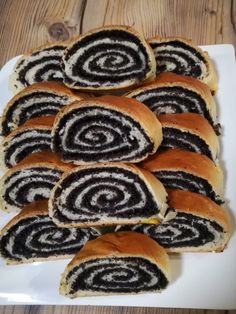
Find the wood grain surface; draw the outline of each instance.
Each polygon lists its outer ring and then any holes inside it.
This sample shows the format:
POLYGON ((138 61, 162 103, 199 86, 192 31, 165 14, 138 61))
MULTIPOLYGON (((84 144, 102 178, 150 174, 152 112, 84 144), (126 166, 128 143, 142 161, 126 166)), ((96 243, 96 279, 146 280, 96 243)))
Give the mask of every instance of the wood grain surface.
MULTIPOLYGON (((132 25, 137 29, 143 32, 145 36, 150 37, 156 34, 163 36, 180 36, 190 38, 197 44, 233 43, 236 47, 236 0, 0 0, 0 67, 9 59, 47 42, 59 40, 68 40, 92 28, 108 24, 121 24, 132 25)), ((115 307, 37 306, 1 306, 0 313, 8 314, 21 314, 31 313, 38 314, 45 313, 49 314, 58 313, 64 314, 66 313, 73 314, 77 313, 92 314, 152 314, 156 313, 171 314, 195 314, 206 314, 221 313, 236 314, 236 311, 189 310, 115 307)))

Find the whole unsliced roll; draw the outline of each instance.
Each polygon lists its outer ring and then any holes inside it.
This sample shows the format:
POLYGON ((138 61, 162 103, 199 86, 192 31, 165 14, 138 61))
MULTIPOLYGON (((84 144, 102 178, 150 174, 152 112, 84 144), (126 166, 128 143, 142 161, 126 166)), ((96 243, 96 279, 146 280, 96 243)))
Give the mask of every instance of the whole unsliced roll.
POLYGON ((197 113, 204 117, 214 126, 217 124, 216 117, 216 107, 214 99, 207 85, 191 77, 177 75, 173 73, 164 73, 157 76, 156 80, 144 86, 136 89, 127 94, 126 97, 134 98, 148 106, 156 115, 164 114, 181 113, 189 112, 193 113, 197 113))
POLYGON ((58 156, 50 152, 42 152, 40 153, 35 153, 27 157, 16 166, 8 170, 1 179, 0 184, 0 199, 2 208, 9 211, 22 209, 26 205, 35 201, 43 199, 48 199, 51 190, 60 178, 64 171, 71 169, 71 165, 62 163, 58 156))
POLYGON ((168 257, 164 249, 153 240, 145 235, 133 232, 120 232, 118 233, 111 233, 101 236, 94 240, 88 241, 78 254, 72 260, 67 266, 62 276, 60 286, 60 293, 68 297, 73 298, 83 296, 108 295, 117 294, 134 294, 152 292, 158 292, 163 289, 168 285, 170 274, 168 257))
POLYGON ((45 83, 37 83, 33 85, 26 88, 13 97, 9 102, 5 108, 3 114, 1 121, 1 135, 6 136, 11 132, 18 127, 22 125, 29 120, 33 118, 43 117, 47 116, 56 115, 60 109, 64 106, 69 104, 76 100, 81 100, 86 95, 82 94, 75 95, 69 88, 54 82, 47 82, 45 83))
POLYGON ((95 29, 75 39, 64 52, 62 65, 64 72, 64 83, 71 88, 79 89, 100 90, 112 90, 128 88, 148 79, 155 77, 156 66, 154 54, 151 48, 148 44, 143 36, 129 26, 107 26, 95 29))
POLYGON ((173 72, 177 74, 189 76, 193 77, 204 82, 210 87, 212 91, 216 91, 218 87, 218 81, 215 69, 211 60, 207 52, 196 46, 189 40, 181 38, 173 38, 175 37, 165 38, 155 37, 148 40, 154 52, 157 66, 156 69, 157 74, 164 72, 173 72))
POLYGON ((47 200, 41 200, 43 201, 38 201, 24 207, 21 212, 10 221, 0 232, 0 252, 2 257, 6 260, 8 264, 28 263, 30 262, 51 260, 68 258, 76 254, 87 241, 95 238, 100 235, 99 231, 93 228, 88 228, 84 229, 80 228, 58 228, 52 221, 48 214, 47 200))
POLYGON ((97 164, 89 166, 81 166, 73 169, 65 173, 53 189, 50 196, 49 203, 49 213, 55 223, 60 226, 75 226, 79 227, 108 225, 117 224, 133 224, 143 222, 156 221, 163 218, 167 207, 166 200, 167 194, 162 184, 152 174, 133 165, 128 165, 116 163, 110 163, 106 164, 97 164))
POLYGON ((67 45, 63 42, 56 42, 39 47, 22 56, 17 62, 11 75, 9 83, 10 87, 15 94, 24 88, 31 85, 35 83, 49 81, 63 81, 63 72, 61 66, 61 62, 63 53, 67 45))
POLYGON ((144 162, 143 167, 154 174, 164 185, 166 188, 175 189, 179 189, 187 191, 190 191, 202 194, 208 197, 219 204, 223 204, 222 194, 223 196, 223 172, 220 166, 214 163, 212 160, 205 156, 197 153, 185 151, 177 149, 170 149, 170 150, 157 154, 151 159, 144 162))
POLYGON ((64 161, 79 164, 114 161, 130 162, 134 163, 143 160, 150 154, 155 153, 162 140, 162 133, 161 124, 153 113, 143 104, 135 100, 124 97, 112 96, 103 96, 84 100, 70 105, 61 110, 56 117, 52 133, 52 150, 59 153, 64 161))
POLYGON ((185 150, 199 153, 205 155, 214 161, 216 161, 219 151, 219 142, 214 130, 207 120, 198 114, 192 113, 182 113, 180 114, 172 114, 160 115, 159 119, 162 125, 163 137, 161 148, 177 148, 185 150))
POLYGON ((142 224, 117 227, 117 231, 130 230, 143 233, 155 240, 169 252, 198 252, 219 251, 223 251, 230 237, 232 230, 229 214, 224 208, 219 206, 214 202, 205 196, 193 192, 178 190, 168 190, 168 199, 170 208, 175 209, 177 213, 176 217, 174 219, 158 224, 142 224))
POLYGON ((27 157, 33 153, 47 151, 51 151, 51 132, 55 116, 50 116, 48 117, 35 118, 28 121, 22 126, 16 129, 3 139, 1 144, 2 148, 2 153, 1 157, 3 162, 3 167, 10 168, 16 165, 27 157))

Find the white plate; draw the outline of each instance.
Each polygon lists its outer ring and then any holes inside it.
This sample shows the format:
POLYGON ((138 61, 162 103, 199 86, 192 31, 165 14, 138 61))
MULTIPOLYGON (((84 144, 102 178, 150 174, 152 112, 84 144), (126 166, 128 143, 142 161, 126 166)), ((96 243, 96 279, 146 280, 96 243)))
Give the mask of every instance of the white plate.
MULTIPOLYGON (((236 309, 236 278, 235 274, 236 254, 236 238, 235 233, 224 253, 203 253, 175 255, 171 256, 172 281, 168 288, 160 294, 153 294, 101 297, 86 297, 72 300, 59 296, 58 289, 60 276, 69 260, 48 262, 14 266, 5 266, 4 262, 0 259, 0 304, 64 304, 130 306, 157 307, 232 309, 236 309)), ((219 120, 223 127, 223 134, 221 138, 221 158, 226 178, 226 189, 225 193, 227 204, 231 210, 232 220, 235 220, 236 212, 236 171, 235 167, 236 157, 236 147, 235 143, 236 127, 235 119, 236 111, 236 78, 234 49, 232 45, 217 45, 213 46, 204 46, 215 62, 220 80, 219 84, 220 88, 216 98, 218 106, 219 120)), ((8 81, 9 75, 16 61, 15 57, 3 67, 0 73, 0 96, 1 112, 12 95, 8 88, 8 81)), ((13 216, 0 213, 0 228, 13 216)))

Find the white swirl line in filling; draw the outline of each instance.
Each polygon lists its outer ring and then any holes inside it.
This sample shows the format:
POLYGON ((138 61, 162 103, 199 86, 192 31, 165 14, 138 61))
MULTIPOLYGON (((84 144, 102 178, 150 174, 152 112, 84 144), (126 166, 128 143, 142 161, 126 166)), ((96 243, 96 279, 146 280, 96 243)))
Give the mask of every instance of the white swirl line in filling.
MULTIPOLYGON (((112 45, 121 44, 126 47, 133 49, 137 55, 139 51, 140 52, 139 47, 138 45, 129 41, 119 41, 118 43, 117 39, 105 38, 104 39, 96 40, 89 44, 85 47, 81 47, 81 48, 77 50, 75 54, 71 55, 69 59, 64 63, 65 65, 65 71, 67 74, 69 76, 74 80, 83 84, 92 86, 95 85, 100 84, 100 80, 94 81, 92 82, 83 78, 78 75, 73 74, 72 70, 74 65, 80 57, 84 54, 86 54, 87 50, 93 47, 96 47, 100 45, 107 44, 112 45)), ((142 65, 135 71, 125 72, 126 76, 127 75, 134 73, 138 73, 144 69, 145 69, 145 58, 143 54, 139 53, 139 56, 142 62, 142 65)), ((86 72, 89 70, 88 66, 85 61, 85 63, 83 67, 86 72)), ((111 81, 103 84, 104 85, 109 85, 112 83, 112 79, 111 81)), ((130 80, 128 79, 127 79, 123 81, 125 82, 130 80)), ((91 72, 92 75, 96 74, 93 72, 91 72)), ((115 76, 118 76, 118 73, 116 73, 115 76)), ((124 76, 124 73, 119 74, 124 76)))
MULTIPOLYGON (((78 231, 76 228, 67 229, 67 236, 63 238, 63 232, 64 228, 52 227, 51 218, 47 216, 43 217, 42 216, 36 218, 30 225, 26 224, 26 225, 22 222, 17 225, 17 227, 12 236, 8 237, 8 241, 6 245, 6 249, 10 256, 21 259, 24 259, 25 257, 24 253, 20 254, 18 249, 16 254, 16 246, 15 242, 21 235, 21 233, 32 228, 32 229, 25 243, 24 244, 27 249, 35 252, 35 256, 38 252, 44 252, 53 253, 54 249, 53 245, 60 243, 60 250, 64 250, 70 248, 74 248, 78 247, 86 242, 89 238, 89 232, 87 232, 85 228, 81 233, 81 237, 78 239, 77 235, 78 231), (61 241, 51 241, 47 238, 53 234, 61 241), (43 245, 40 247, 34 247, 32 240, 34 240, 37 239, 37 242, 43 245), (51 245, 51 247, 45 247, 45 246, 51 245), (38 238, 38 233, 41 235, 38 238), (48 228, 54 228, 52 229, 48 228)), ((21 251, 24 252, 24 250, 21 251)))
MULTIPOLYGON (((71 212, 67 205, 66 206, 67 202, 70 198, 70 192, 86 182, 91 182, 97 178, 101 179, 105 182, 106 178, 111 178, 111 173, 104 171, 97 174, 92 174, 84 175, 79 181, 71 183, 68 188, 63 188, 60 196, 56 200, 56 209, 60 212, 66 217, 71 220, 75 219, 76 220, 81 217, 87 217, 86 213, 91 213, 90 209, 82 206, 83 200, 87 193, 89 192, 90 188, 96 186, 101 187, 100 194, 103 189, 103 185, 99 184, 91 184, 82 191, 77 197, 75 202, 74 207, 85 214, 75 213, 71 212)), ((130 184, 133 184, 140 196, 140 200, 136 204, 132 204, 132 209, 144 207, 147 201, 146 196, 141 186, 131 178, 126 177, 123 173, 112 173, 112 179, 117 180, 123 181, 130 184)), ((119 213, 124 212, 130 209, 126 204, 131 196, 126 190, 125 186, 118 185, 120 186, 115 185, 116 183, 110 185, 113 186, 117 186, 119 190, 123 192, 123 199, 118 203, 114 204, 113 208, 115 213, 117 206, 123 205, 123 208, 119 209, 119 213)), ((99 197, 97 194, 92 196, 93 200, 99 197)), ((100 213, 98 214, 107 218, 107 214, 100 213)), ((109 194, 106 196, 112 198, 112 195, 108 195, 112 192, 108 190, 109 194)), ((106 182, 106 187, 108 184, 106 182)))
MULTIPOLYGON (((170 44, 165 44, 165 45, 154 48, 155 55, 158 57, 159 56, 166 56, 168 57, 170 55, 178 60, 179 59, 183 67, 184 65, 187 70, 191 70, 191 68, 190 66, 186 66, 187 62, 183 58, 179 56, 174 54, 176 52, 180 52, 184 54, 188 57, 192 59, 195 65, 199 65, 202 73, 201 78, 207 76, 208 72, 207 68, 204 62, 202 61, 195 55, 189 51, 183 48, 179 47, 174 47, 170 44)), ((164 62, 164 63, 168 65, 168 61, 164 62)))
MULTIPOLYGON (((9 197, 18 207, 22 206, 22 204, 17 201, 17 198, 19 190, 27 184, 35 182, 37 183, 41 182, 43 186, 46 182, 52 184, 53 182, 46 179, 45 176, 49 176, 53 178, 54 178, 55 182, 59 180, 60 175, 55 173, 55 170, 40 170, 40 177, 42 177, 42 181, 39 181, 39 171, 36 171, 31 168, 32 169, 25 169, 21 171, 17 174, 14 174, 7 183, 5 181, 5 191, 18 181, 18 185, 11 189, 10 194, 9 192, 9 197)), ((27 196, 27 200, 31 203, 34 199, 35 195, 44 195, 46 199, 47 198, 49 197, 50 191, 48 188, 42 187, 40 188, 36 188, 38 189, 33 188, 29 190, 29 194, 27 196), (33 192, 36 191, 38 192, 33 192)))
MULTIPOLYGON (((176 136, 173 132, 173 134, 169 134, 168 136, 165 136, 165 139, 168 140, 174 140, 176 145, 172 145, 169 143, 168 142, 166 146, 167 146, 172 148, 177 147, 180 145, 184 145, 186 147, 188 144, 194 152, 200 153, 202 152, 200 147, 195 143, 192 140, 191 142, 191 138, 186 138, 180 137, 176 138, 176 136)), ((167 127, 166 129, 168 129, 167 127)))
POLYGON ((148 269, 146 265, 139 265, 134 262, 126 264, 125 259, 122 260, 118 258, 114 258, 108 265, 108 261, 104 260, 99 260, 98 262, 94 261, 90 261, 83 264, 83 267, 79 267, 69 278, 67 276, 68 282, 70 288, 76 280, 82 273, 86 271, 89 275, 85 280, 85 285, 88 287, 93 287, 93 289, 102 289, 109 290, 113 289, 116 290, 118 285, 119 288, 119 283, 123 284, 127 283, 126 287, 133 286, 135 282, 136 289, 140 289, 146 287, 151 287, 156 285, 159 279, 148 269), (148 274, 151 278, 151 281, 143 283, 138 281, 140 277, 138 270, 134 268, 135 266, 142 270, 143 272, 148 274), (133 280, 126 281, 128 280, 125 276, 121 277, 114 279, 113 273, 121 273, 129 274, 131 271, 133 274, 133 280), (99 275, 103 273, 104 271, 104 275, 102 276, 104 283, 100 282, 96 285, 94 281, 94 277, 99 275), (97 267, 99 264, 99 268, 96 273, 93 269, 93 267, 97 267), (112 282, 112 286, 108 286, 109 282, 112 282))
MULTIPOLYGON (((115 128, 112 130, 120 134, 123 134, 123 143, 119 143, 119 146, 111 147, 102 150, 102 153, 106 154, 105 153, 119 150, 126 145, 129 146, 130 144, 130 140, 136 139, 139 143, 138 150, 134 151, 134 150, 129 151, 123 158, 133 158, 147 146, 147 142, 145 138, 143 133, 135 126, 131 122, 127 120, 125 116, 119 117, 116 116, 108 110, 101 109, 89 107, 89 111, 78 113, 72 118, 68 122, 68 119, 66 125, 58 132, 61 137, 62 149, 64 149, 65 153, 72 152, 77 153, 79 148, 75 147, 67 147, 66 143, 67 143, 69 137, 70 137, 69 133, 73 128, 74 124, 79 124, 80 120, 86 117, 93 117, 97 119, 100 115, 101 116, 107 119, 111 118, 117 121, 123 127, 127 126, 131 130, 129 135, 122 133, 121 129, 115 128)), ((83 148, 83 154, 97 154, 98 152, 97 150, 93 150, 94 146, 92 142, 88 149, 83 148)), ((78 140, 81 132, 83 132, 80 130, 74 137, 79 145, 78 140)), ((101 158, 100 161, 106 161, 106 159, 101 158)), ((84 142, 81 142, 81 146, 84 146, 84 142)), ((117 160, 120 160, 120 157, 118 155, 117 160)), ((101 133, 102 131, 102 124, 101 126, 101 133)), ((108 125, 105 125, 107 129, 108 125)), ((88 146, 87 142, 85 146, 88 146)), ((94 123, 97 125, 97 122, 94 123)))

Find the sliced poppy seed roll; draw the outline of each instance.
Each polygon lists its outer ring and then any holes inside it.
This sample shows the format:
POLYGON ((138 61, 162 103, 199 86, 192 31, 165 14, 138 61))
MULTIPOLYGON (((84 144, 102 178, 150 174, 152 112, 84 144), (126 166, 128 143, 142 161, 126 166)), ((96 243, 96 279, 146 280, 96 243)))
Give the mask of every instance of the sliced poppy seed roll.
POLYGON ((71 88, 79 89, 100 90, 112 90, 128 88, 148 79, 155 77, 156 66, 154 54, 151 48, 147 43, 144 37, 132 28, 127 26, 104 26, 90 31, 74 40, 64 53, 62 66, 64 71, 64 83, 71 88))
POLYGON ((223 204, 222 194, 223 196, 223 172, 219 165, 216 164, 206 156, 197 153, 179 150, 180 149, 170 149, 170 150, 157 154, 151 159, 143 162, 143 167, 154 174, 164 185, 166 188, 177 189, 199 193, 208 197, 219 204, 223 204))
POLYGON ((143 224, 137 225, 121 226, 116 229, 117 231, 130 230, 143 233, 155 240, 169 252, 200 252, 223 251, 230 237, 232 230, 230 219, 227 211, 205 196, 193 192, 178 190, 168 190, 169 207, 176 210, 177 214, 175 218, 160 224, 143 224))
POLYGON ((56 115, 60 109, 64 106, 69 104, 76 100, 80 100, 87 96, 80 94, 76 95, 68 88, 64 86, 54 82, 48 82, 46 83, 38 83, 28 87, 23 90, 12 98, 5 108, 3 114, 1 121, 1 135, 6 136, 11 132, 18 127, 22 125, 29 120, 33 118, 43 117, 47 116, 56 115))
POLYGON ((37 48, 24 55, 18 60, 10 77, 10 87, 15 94, 24 88, 38 82, 55 81, 63 82, 63 73, 61 65, 62 56, 67 45, 63 42, 55 42, 57 43, 48 44, 37 48))
POLYGON ((50 152, 39 153, 34 153, 26 158, 16 166, 8 170, 1 179, 0 186, 0 195, 2 208, 9 211, 19 210, 26 205, 35 201, 48 198, 51 190, 60 178, 64 171, 71 169, 71 165, 62 163, 58 156, 50 152))
POLYGON ((161 124, 153 113, 143 104, 135 100, 124 97, 112 96, 105 96, 101 97, 93 98, 78 102, 66 107, 57 114, 52 132, 52 149, 61 155, 64 161, 79 164, 114 161, 130 162, 134 163, 143 160, 150 154, 155 153, 162 140, 162 133, 161 124))
POLYGON ((38 201, 24 207, 22 211, 9 222, 0 232, 0 253, 2 258, 6 260, 7 264, 13 264, 26 263, 38 261, 43 261, 59 259, 65 259, 71 257, 79 251, 87 241, 95 238, 100 235, 99 231, 94 228, 58 228, 52 221, 48 214, 48 200, 41 200, 43 201, 38 201))
POLYGON ((126 95, 127 97, 134 98, 148 106, 156 115, 164 114, 181 113, 190 112, 199 114, 207 119, 211 125, 215 126, 217 124, 216 115, 216 105, 213 97, 207 85, 193 78, 178 75, 171 73, 163 73, 156 78, 155 81, 134 90, 126 95))
POLYGON ((106 164, 97 164, 89 166, 83 166, 77 167, 65 173, 53 189, 50 196, 49 203, 49 213, 55 223, 59 226, 74 226, 79 227, 109 225, 122 223, 125 224, 133 224, 148 221, 156 221, 163 218, 167 207, 166 200, 167 195, 165 189, 158 179, 152 174, 133 165, 128 165, 116 163, 110 163, 106 164))
POLYGON ((184 150, 196 152, 205 155, 214 161, 216 161, 219 151, 219 142, 214 130, 207 120, 198 114, 190 113, 182 113, 180 114, 172 114, 160 115, 159 119, 162 125, 163 137, 161 148, 178 148, 184 150))
POLYGON ((157 66, 156 70, 157 74, 164 72, 173 72, 177 74, 183 75, 190 76, 202 81, 208 85, 212 91, 216 91, 218 87, 218 81, 215 69, 211 60, 207 52, 196 46, 189 40, 181 38, 165 38, 155 37, 148 40, 154 52, 156 60, 157 66))
POLYGON ((16 165, 25 158, 34 153, 46 151, 51 151, 51 132, 55 116, 50 116, 48 117, 44 117, 32 119, 28 121, 22 126, 16 129, 3 139, 3 142, 1 143, 2 149, 2 155, 3 167, 10 168, 16 165))
POLYGON ((68 297, 73 298, 83 296, 107 295, 118 294, 132 294, 152 292, 158 292, 168 286, 170 275, 168 256, 163 248, 154 241, 145 235, 133 232, 120 232, 118 233, 110 233, 87 242, 81 250, 72 260, 67 266, 62 276, 60 286, 60 293, 68 297))

